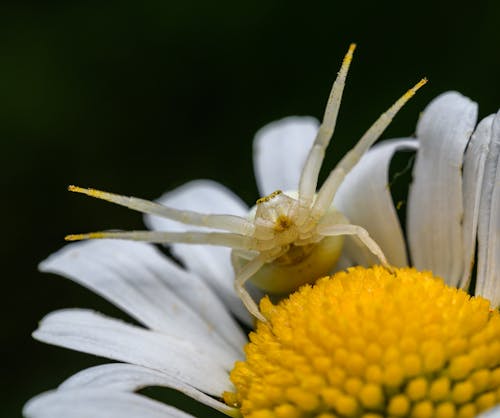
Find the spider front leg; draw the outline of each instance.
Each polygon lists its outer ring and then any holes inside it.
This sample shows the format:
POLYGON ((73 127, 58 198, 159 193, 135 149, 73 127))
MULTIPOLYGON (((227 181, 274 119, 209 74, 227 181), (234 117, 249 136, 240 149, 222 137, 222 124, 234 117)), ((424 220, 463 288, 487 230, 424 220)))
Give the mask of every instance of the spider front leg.
POLYGON ((360 240, 380 261, 383 266, 388 270, 392 272, 393 270, 391 266, 388 262, 382 250, 375 240, 372 239, 367 230, 360 226, 349 224, 337 224, 333 225, 318 227, 318 232, 323 236, 356 235, 360 240))
POLYGON ((240 270, 236 271, 236 275, 234 284, 236 292, 246 308, 254 317, 263 322, 268 322, 260 312, 258 306, 244 287, 245 284, 265 263, 263 255, 257 255, 246 264, 240 270))
POLYGON ((340 161, 337 165, 330 173, 318 192, 316 199, 311 210, 312 216, 318 219, 324 215, 333 202, 336 193, 343 181, 345 177, 354 167, 368 150, 377 140, 391 122, 394 117, 404 105, 416 92, 421 87, 428 81, 424 78, 402 96, 385 112, 381 115, 365 133, 358 142, 340 161))

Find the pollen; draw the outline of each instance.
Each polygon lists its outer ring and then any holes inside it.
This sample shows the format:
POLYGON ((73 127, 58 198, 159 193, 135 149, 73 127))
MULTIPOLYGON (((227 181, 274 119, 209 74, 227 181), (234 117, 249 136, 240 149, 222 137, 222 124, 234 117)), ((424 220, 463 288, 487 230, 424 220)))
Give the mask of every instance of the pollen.
POLYGON ((419 272, 412 268, 395 269, 391 273, 381 267, 366 268, 356 267, 319 280, 312 286, 306 285, 275 306, 265 297, 259 306, 267 322, 259 322, 255 332, 250 333, 250 342, 245 348, 246 360, 237 362, 230 376, 235 388, 234 392, 224 394, 224 401, 238 407, 243 417, 295 418, 310 417, 471 417, 500 403, 500 312, 490 307, 489 301, 480 297, 472 297, 462 290, 449 287, 440 279, 427 272, 419 272))

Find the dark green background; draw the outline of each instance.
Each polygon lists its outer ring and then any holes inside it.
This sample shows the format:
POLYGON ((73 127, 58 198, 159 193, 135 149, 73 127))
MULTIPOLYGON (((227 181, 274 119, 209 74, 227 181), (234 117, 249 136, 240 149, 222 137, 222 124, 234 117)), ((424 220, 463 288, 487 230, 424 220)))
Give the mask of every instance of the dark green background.
MULTIPOLYGON (((18 416, 22 404, 35 393, 52 388, 76 370, 101 361, 92 357, 40 344, 29 337, 41 316, 54 309, 65 307, 90 307, 114 315, 120 314, 102 300, 67 280, 36 272, 36 263, 63 245, 63 236, 68 233, 113 228, 131 229, 143 227, 139 214, 66 192, 69 183, 151 198, 188 180, 202 177, 221 181, 251 204, 257 196, 251 161, 251 143, 254 132, 267 122, 292 114, 320 116, 332 81, 349 42, 358 43, 334 140, 326 161, 330 168, 389 104, 424 74, 431 81, 400 114, 384 138, 412 134, 418 113, 433 96, 453 88, 480 102, 481 116, 496 111, 500 103, 500 5, 498 1, 395 2, 187 1, 149 0, 145 1, 55 1, 3 4, 0 11, 0 112, 2 216, 1 248, 3 273, 1 340, 2 358, 2 416, 18 416)), ((216 416, 206 411, 199 414, 216 416)))

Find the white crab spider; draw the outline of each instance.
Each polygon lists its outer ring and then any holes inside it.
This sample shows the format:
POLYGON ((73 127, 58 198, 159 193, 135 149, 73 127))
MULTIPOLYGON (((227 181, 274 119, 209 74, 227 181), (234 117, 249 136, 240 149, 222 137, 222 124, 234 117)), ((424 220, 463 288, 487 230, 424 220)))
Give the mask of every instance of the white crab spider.
POLYGON ((335 194, 346 175, 380 136, 395 115, 427 80, 422 80, 409 90, 384 113, 376 121, 330 173, 320 189, 316 192, 319 173, 327 147, 333 134, 348 70, 356 44, 351 44, 331 90, 323 119, 300 176, 297 193, 277 191, 258 200, 248 219, 233 215, 203 214, 192 211, 174 209, 151 201, 118 195, 97 190, 70 186, 69 190, 112 202, 141 212, 160 216, 189 225, 208 227, 222 232, 191 231, 183 232, 153 231, 99 232, 66 236, 69 241, 100 238, 123 239, 161 243, 186 243, 224 246, 232 249, 231 259, 235 270, 235 289, 249 312, 259 319, 264 320, 256 304, 244 287, 245 283, 249 280, 262 290, 274 294, 285 294, 328 273, 333 267, 342 251, 342 235, 355 235, 380 261, 383 266, 390 267, 381 249, 362 227, 350 224, 346 218, 332 206, 335 194))

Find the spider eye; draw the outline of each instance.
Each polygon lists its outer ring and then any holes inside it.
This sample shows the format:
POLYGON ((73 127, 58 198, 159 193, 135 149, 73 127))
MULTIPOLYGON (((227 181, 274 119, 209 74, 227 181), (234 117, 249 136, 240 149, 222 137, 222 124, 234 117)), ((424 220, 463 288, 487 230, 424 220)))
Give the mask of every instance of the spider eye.
POLYGON ((257 205, 261 204, 266 203, 272 200, 276 197, 283 193, 281 190, 277 190, 272 193, 268 195, 258 199, 256 202, 257 205))

